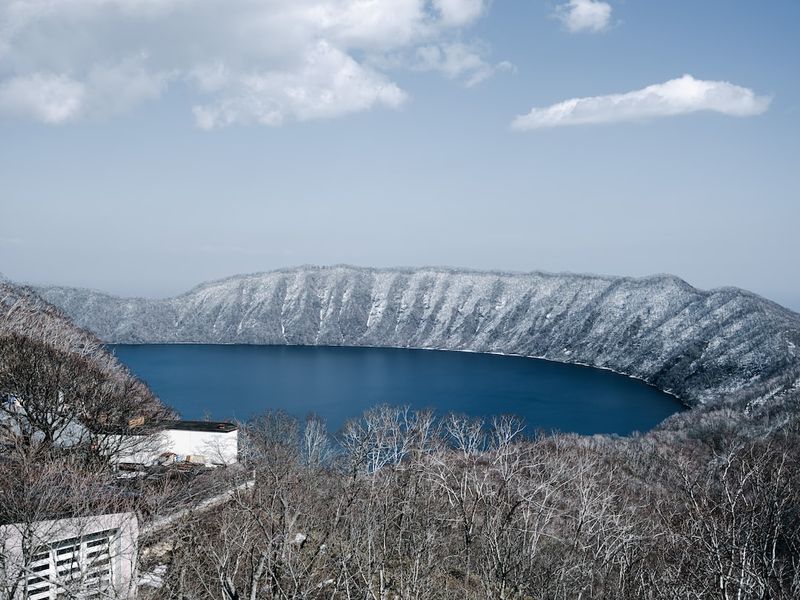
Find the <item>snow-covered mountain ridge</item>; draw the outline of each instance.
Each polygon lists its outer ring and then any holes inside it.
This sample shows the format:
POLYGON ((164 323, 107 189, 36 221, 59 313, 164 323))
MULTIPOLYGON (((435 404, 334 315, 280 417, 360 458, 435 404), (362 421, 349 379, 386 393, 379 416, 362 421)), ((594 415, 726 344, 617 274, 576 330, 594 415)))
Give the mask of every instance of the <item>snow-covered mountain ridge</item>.
POLYGON ((388 269, 306 266, 257 274, 236 276, 200 285, 181 295, 166 299, 121 298, 85 289, 58 287, 37 288, 43 298, 64 310, 75 322, 110 343, 220 343, 371 346, 442 349, 522 355, 607 368, 645 380, 694 404, 768 382, 794 383, 800 368, 800 315, 746 291, 732 288, 702 291, 671 275, 636 278, 564 274, 481 272, 440 268, 388 269))

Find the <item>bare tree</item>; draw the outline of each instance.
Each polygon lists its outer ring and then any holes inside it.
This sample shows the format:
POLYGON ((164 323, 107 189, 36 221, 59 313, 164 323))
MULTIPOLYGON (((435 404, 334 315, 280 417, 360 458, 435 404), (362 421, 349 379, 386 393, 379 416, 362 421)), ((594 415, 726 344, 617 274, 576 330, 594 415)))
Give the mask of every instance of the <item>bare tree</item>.
POLYGON ((11 599, 24 598, 49 591, 61 598, 84 598, 89 591, 99 598, 120 599, 132 596, 136 582, 137 527, 131 504, 122 496, 112 492, 106 479, 90 476, 70 462, 56 461, 3 463, 0 467, 0 587, 0 596, 11 599))

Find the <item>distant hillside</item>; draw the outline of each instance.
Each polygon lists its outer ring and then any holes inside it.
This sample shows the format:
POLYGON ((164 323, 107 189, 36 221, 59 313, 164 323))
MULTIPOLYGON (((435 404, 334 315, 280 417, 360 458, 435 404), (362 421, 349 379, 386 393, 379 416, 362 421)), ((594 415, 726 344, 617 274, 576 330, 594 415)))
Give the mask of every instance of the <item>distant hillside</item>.
POLYGON ((77 327, 62 311, 48 303, 31 290, 0 279, 0 340, 8 336, 22 336, 53 350, 84 359, 99 373, 111 381, 122 384, 140 405, 144 413, 148 407, 156 409, 161 408, 161 403, 152 393, 146 385, 137 379, 110 353, 106 349, 102 341, 89 331, 77 327))
POLYGON ((177 297, 156 300, 120 298, 90 290, 59 287, 39 288, 41 295, 105 341, 116 343, 231 343, 408 347, 505 353, 577 363, 612 369, 645 380, 694 404, 761 384, 793 386, 800 371, 800 315, 740 289, 699 290, 673 276, 630 278, 545 273, 515 274, 438 269, 373 269, 342 266, 325 268, 307 266, 258 274, 237 276, 201 285, 177 297))

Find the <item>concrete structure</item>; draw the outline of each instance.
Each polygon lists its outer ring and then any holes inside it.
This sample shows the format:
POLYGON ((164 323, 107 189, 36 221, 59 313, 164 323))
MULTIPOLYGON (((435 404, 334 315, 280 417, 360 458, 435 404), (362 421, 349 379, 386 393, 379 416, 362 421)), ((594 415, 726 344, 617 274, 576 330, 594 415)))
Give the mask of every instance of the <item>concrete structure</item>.
POLYGON ((212 464, 229 465, 238 461, 238 429, 234 424, 226 422, 182 421, 171 422, 162 433, 167 451, 172 452, 179 456, 193 456, 202 457, 212 464))
POLYGON ((117 463, 127 463, 140 464, 148 466, 163 461, 191 462, 199 464, 228 465, 238 462, 238 428, 233 423, 225 422, 190 421, 165 421, 157 433, 146 435, 119 435, 108 441, 115 450, 117 463))
POLYGON ((15 600, 54 600, 64 598, 79 598, 90 600, 97 598, 125 600, 135 598, 137 592, 136 579, 136 566, 139 529, 136 516, 130 512, 38 521, 30 523, 17 523, 0 526, 0 547, 4 559, 0 567, 0 595, 15 600))
MULTIPOLYGON (((75 418, 57 432, 56 445, 66 448, 89 442, 95 444, 108 455, 114 455, 116 463, 130 463, 148 465, 156 463, 163 454, 176 455, 178 461, 188 461, 201 464, 228 465, 238 462, 238 428, 234 423, 226 422, 167 420, 146 425, 144 417, 137 417, 130 420, 126 430, 93 431, 75 418)), ((0 423, 7 432, 18 435, 21 430, 20 423, 27 418, 18 400, 10 395, 0 399, 0 423)), ((34 432, 33 440, 42 438, 41 432, 34 432)))

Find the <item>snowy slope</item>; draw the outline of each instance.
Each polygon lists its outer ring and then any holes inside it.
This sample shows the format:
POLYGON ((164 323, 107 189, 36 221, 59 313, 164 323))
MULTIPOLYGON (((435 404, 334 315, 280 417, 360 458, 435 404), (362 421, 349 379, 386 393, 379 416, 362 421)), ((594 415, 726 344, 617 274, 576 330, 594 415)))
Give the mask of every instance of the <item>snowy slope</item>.
POLYGON ((429 268, 415 269, 372 269, 342 266, 321 268, 309 266, 258 274, 237 276, 201 285, 180 296, 161 300, 120 298, 84 289, 54 287, 37 289, 41 295, 105 341, 119 343, 226 343, 381 346, 446 349, 516 354, 608 368, 641 378, 694 404, 765 381, 795 378, 800 369, 800 315, 738 288, 702 291, 673 276, 657 276, 639 279, 565 274, 513 274, 429 268))
MULTIPOLYGON (((125 387, 130 395, 134 395, 140 399, 143 406, 160 409, 161 405, 145 385, 133 377, 126 367, 120 363, 112 353, 108 352, 104 344, 89 332, 77 327, 60 311, 45 302, 28 288, 18 286, 6 281, 0 280, 0 339, 21 337, 46 347, 51 356, 55 361, 59 355, 71 355, 84 361, 87 369, 91 369, 94 375, 99 374, 108 381, 125 387)), ((11 345, 18 348, 17 341, 11 345)))

